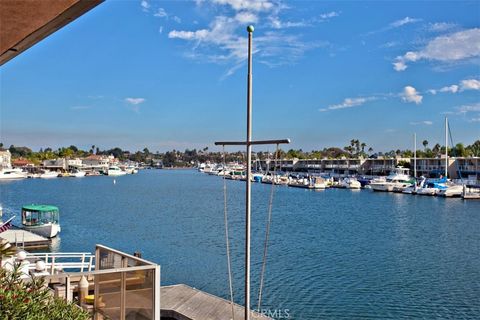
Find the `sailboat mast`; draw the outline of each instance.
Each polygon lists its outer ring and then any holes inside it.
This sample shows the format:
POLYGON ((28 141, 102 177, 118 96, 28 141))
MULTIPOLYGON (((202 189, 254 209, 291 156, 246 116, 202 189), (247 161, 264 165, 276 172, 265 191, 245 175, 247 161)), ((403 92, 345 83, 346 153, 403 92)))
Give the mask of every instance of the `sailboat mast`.
POLYGON ((416 153, 417 149, 416 134, 415 132, 414 135, 414 178, 416 178, 417 174, 417 167, 416 162, 417 158, 416 153))
POLYGON ((250 227, 251 211, 251 182, 250 178, 251 172, 251 158, 252 124, 252 40, 254 28, 253 26, 247 26, 248 38, 248 65, 247 88, 247 130, 246 151, 247 155, 246 186, 246 227, 245 234, 246 234, 245 247, 245 320, 250 320, 250 233, 251 225, 250 227))
POLYGON ((446 116, 445 118, 445 178, 447 178, 448 174, 448 120, 446 116))

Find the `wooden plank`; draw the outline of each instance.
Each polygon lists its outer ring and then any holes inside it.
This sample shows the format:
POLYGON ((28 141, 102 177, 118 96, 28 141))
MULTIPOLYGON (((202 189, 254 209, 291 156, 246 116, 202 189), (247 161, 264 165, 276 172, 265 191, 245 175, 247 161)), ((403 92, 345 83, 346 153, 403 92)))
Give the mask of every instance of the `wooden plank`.
POLYGON ((15 244, 15 240, 20 244, 24 244, 25 247, 48 247, 50 244, 50 240, 46 238, 28 231, 19 229, 15 227, 0 233, 0 237, 6 240, 12 244, 15 244))
MULTIPOLYGON (((207 293, 180 283, 179 285, 167 286, 161 287, 161 307, 162 315, 173 315, 182 319, 199 320, 232 320, 231 302, 224 299, 207 293)), ((242 319, 244 315, 244 307, 234 303, 234 309, 235 319, 242 319)), ((252 311, 251 319, 260 319, 265 320, 272 319, 252 311)))

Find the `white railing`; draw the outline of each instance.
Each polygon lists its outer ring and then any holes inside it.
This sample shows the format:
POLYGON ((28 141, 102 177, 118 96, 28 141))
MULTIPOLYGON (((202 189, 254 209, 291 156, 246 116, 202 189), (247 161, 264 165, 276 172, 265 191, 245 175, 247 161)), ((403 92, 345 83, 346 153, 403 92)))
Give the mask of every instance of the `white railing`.
POLYGON ((45 268, 50 274, 54 274, 60 271, 67 272, 72 272, 80 270, 80 272, 88 271, 92 271, 95 267, 94 263, 95 255, 90 253, 82 252, 78 253, 72 252, 74 253, 27 253, 27 260, 31 262, 29 269, 35 269, 35 261, 42 260, 45 264, 45 268))

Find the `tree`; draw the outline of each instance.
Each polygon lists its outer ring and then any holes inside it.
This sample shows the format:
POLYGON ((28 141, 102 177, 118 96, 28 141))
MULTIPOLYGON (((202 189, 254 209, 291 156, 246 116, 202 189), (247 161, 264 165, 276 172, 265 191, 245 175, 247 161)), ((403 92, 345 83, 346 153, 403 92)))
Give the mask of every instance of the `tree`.
POLYGON ((422 143, 424 147, 425 150, 428 144, 428 141, 426 140, 425 139, 422 143))
POLYGON ((362 142, 361 145, 361 149, 362 153, 365 152, 365 150, 364 152, 366 145, 367 147, 366 143, 362 142))
POLYGON ((476 140, 472 145, 470 145, 466 148, 471 155, 476 157, 480 157, 480 140, 476 140))
POLYGON ((81 320, 85 320, 90 319, 89 314, 85 311, 72 303, 53 297, 45 283, 45 279, 41 277, 33 277, 25 281, 21 278, 22 274, 21 270, 20 263, 15 263, 11 272, 0 267, 0 315, 2 315, 2 319, 25 319, 48 320, 60 320, 64 319, 81 320))
POLYGON ((467 151, 462 143, 457 143, 459 144, 456 144, 452 151, 453 152, 453 156, 460 157, 464 157, 468 156, 468 149, 467 151))

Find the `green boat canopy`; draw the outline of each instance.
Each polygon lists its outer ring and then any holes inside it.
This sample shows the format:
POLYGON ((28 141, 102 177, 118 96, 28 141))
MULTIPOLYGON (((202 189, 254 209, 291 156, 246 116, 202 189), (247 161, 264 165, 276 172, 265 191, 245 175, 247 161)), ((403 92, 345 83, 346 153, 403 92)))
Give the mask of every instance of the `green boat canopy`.
POLYGON ((59 211, 59 210, 56 206, 48 205, 35 205, 31 204, 33 205, 27 205, 22 207, 22 210, 31 211, 42 212, 46 212, 59 211))

